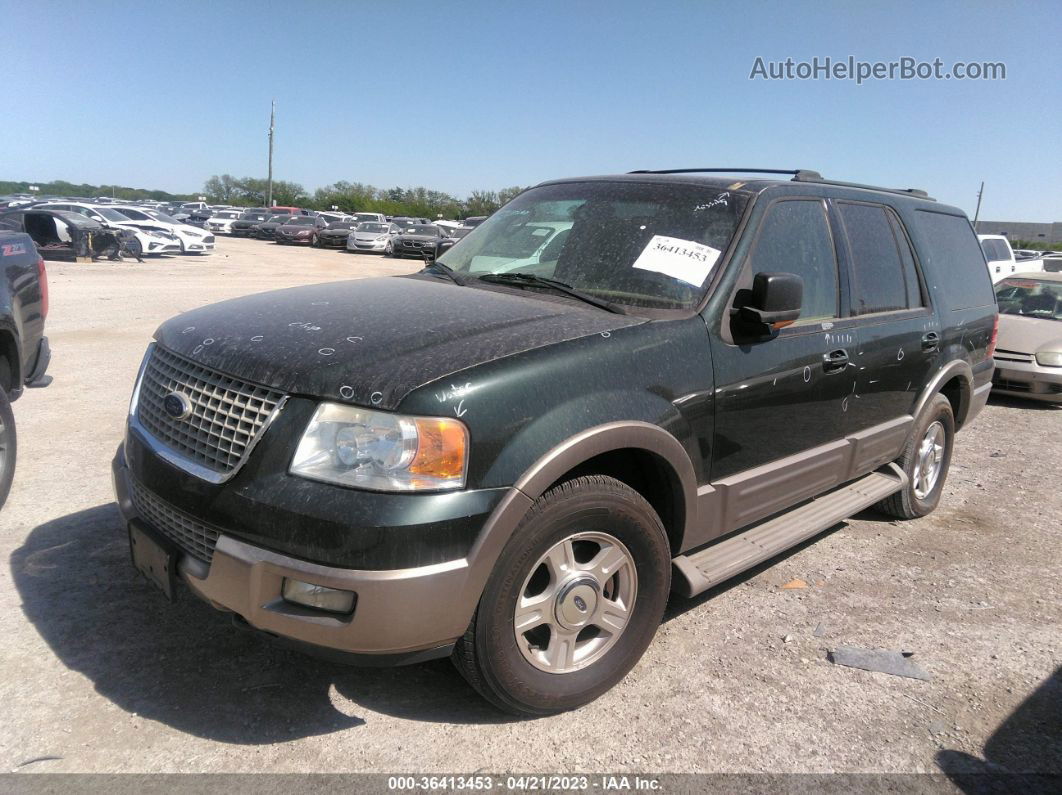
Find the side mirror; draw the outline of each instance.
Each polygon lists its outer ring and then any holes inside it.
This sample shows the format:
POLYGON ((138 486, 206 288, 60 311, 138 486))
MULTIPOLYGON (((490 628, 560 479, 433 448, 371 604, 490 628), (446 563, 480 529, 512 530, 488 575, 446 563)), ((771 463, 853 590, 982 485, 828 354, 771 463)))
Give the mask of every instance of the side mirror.
POLYGON ((791 273, 778 273, 760 272, 755 275, 750 301, 736 310, 739 318, 745 322, 768 327, 773 330, 780 329, 793 323, 799 318, 802 304, 803 282, 801 277, 791 273))

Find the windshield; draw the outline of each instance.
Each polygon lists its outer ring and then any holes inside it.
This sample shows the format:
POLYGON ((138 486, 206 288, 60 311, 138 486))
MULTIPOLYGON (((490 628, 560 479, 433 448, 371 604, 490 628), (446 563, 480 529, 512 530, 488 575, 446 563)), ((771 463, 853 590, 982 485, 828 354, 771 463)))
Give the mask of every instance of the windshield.
POLYGON ((388 232, 390 228, 389 224, 377 222, 364 222, 356 225, 356 231, 370 233, 382 234, 388 232))
POLYGON ((358 225, 354 222, 343 221, 339 222, 328 223, 327 229, 340 230, 352 230, 358 225))
POLYGON ((118 212, 132 220, 137 220, 141 221, 150 220, 150 216, 145 213, 145 212, 131 208, 121 208, 118 212))
POLYGON ((251 221, 263 221, 267 218, 267 214, 256 212, 245 212, 240 216, 240 220, 251 221))
POLYGON ((379 215, 372 213, 357 213, 354 217, 359 221, 379 221, 379 215))
POLYGON ((612 303, 664 309, 693 308, 701 301, 712 269, 730 242, 747 199, 746 195, 699 185, 608 182, 552 184, 527 191, 476 227, 463 243, 447 252, 438 260, 460 274, 523 273, 551 278, 612 303))
POLYGON ((284 214, 282 215, 274 215, 268 218, 268 222, 276 223, 281 224, 285 222, 292 217, 288 214, 284 214))
POLYGON ((1023 278, 1006 278, 995 287, 998 306, 1001 314, 1021 315, 1058 321, 1062 319, 1062 282, 1023 278))
POLYGON ((439 228, 432 225, 420 224, 407 224, 402 226, 401 230, 401 234, 409 235, 432 236, 440 236, 439 228))
POLYGON ((166 213, 155 211, 148 211, 147 214, 156 220, 166 223, 179 223, 176 219, 166 213))
POLYGON ((310 225, 314 225, 315 219, 308 216, 296 216, 290 217, 284 216, 282 217, 288 219, 284 221, 285 225, 300 225, 305 226, 310 225))
POLYGON ((122 213, 110 208, 102 207, 95 207, 94 210, 106 220, 116 222, 127 222, 131 219, 122 213))

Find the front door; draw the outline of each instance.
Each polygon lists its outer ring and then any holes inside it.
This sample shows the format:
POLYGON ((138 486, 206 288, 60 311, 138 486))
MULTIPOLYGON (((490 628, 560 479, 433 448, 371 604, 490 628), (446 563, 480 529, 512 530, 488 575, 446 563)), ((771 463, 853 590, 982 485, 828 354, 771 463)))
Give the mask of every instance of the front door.
POLYGON ((712 349, 716 388, 716 417, 710 487, 700 501, 713 536, 733 530, 833 486, 845 466, 843 404, 854 383, 855 338, 841 320, 845 304, 834 239, 825 201, 813 197, 775 200, 766 210, 744 266, 749 274, 787 271, 803 278, 803 299, 800 319, 770 339, 728 342, 712 335, 712 349))

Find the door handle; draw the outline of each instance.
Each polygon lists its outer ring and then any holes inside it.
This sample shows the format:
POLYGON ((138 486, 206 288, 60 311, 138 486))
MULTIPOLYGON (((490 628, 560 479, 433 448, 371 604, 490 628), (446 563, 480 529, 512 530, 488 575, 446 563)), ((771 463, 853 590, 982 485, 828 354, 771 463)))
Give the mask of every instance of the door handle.
POLYGON ((838 349, 823 355, 823 370, 828 373, 843 371, 849 363, 849 357, 846 350, 842 349, 838 349))
POLYGON ((928 332, 922 336, 921 345, 923 351, 931 352, 938 349, 940 340, 939 335, 935 332, 928 332))

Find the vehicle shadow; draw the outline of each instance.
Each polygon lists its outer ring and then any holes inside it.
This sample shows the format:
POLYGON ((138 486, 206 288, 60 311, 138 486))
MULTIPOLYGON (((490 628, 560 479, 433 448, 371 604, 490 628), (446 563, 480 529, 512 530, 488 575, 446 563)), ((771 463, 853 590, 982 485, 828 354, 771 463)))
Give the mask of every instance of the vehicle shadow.
POLYGON ((235 629, 228 615, 213 609, 182 587, 175 603, 171 605, 131 567, 125 533, 116 506, 108 503, 53 520, 34 528, 9 561, 24 613, 65 666, 90 678, 97 692, 125 710, 207 739, 238 744, 265 744, 365 726, 359 708, 412 720, 458 723, 500 723, 515 720, 491 707, 472 690, 447 660, 397 668, 361 668, 323 661, 275 644, 262 634, 235 629))
POLYGON ((1059 667, 1001 723, 984 744, 984 760, 964 752, 947 749, 939 751, 936 756, 937 765, 963 793, 1001 792, 1059 792, 1062 784, 1062 722, 1058 719, 1062 712, 1062 667, 1059 667))

